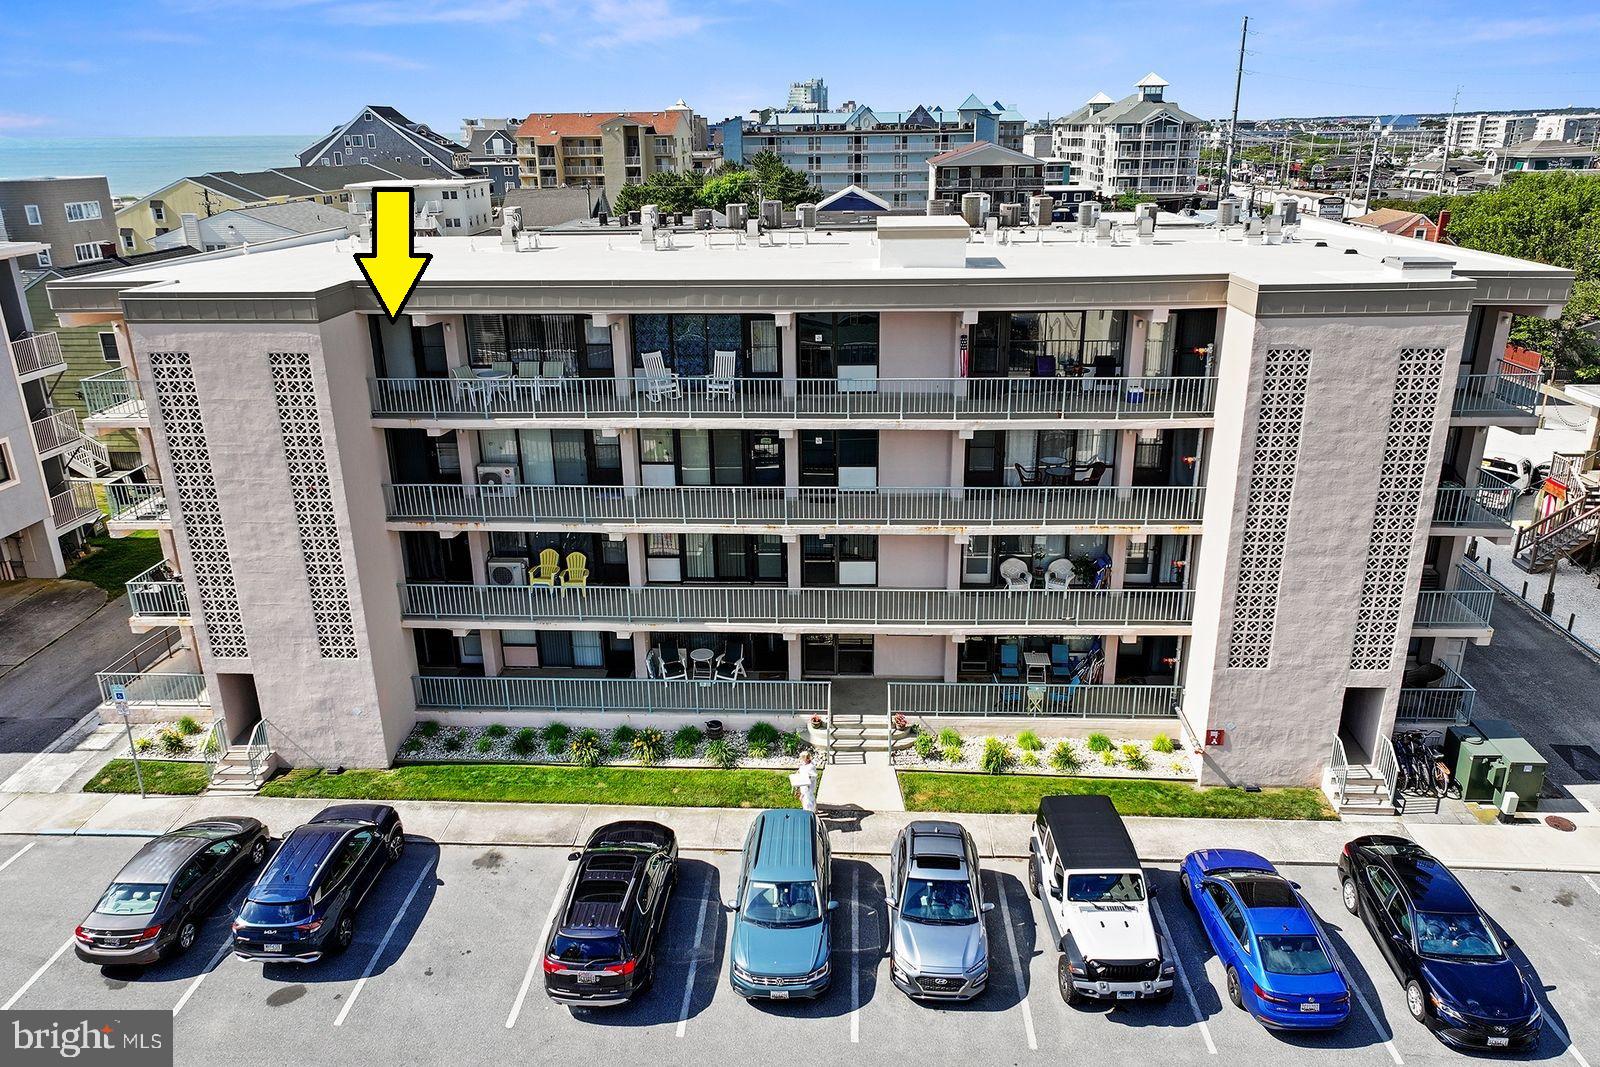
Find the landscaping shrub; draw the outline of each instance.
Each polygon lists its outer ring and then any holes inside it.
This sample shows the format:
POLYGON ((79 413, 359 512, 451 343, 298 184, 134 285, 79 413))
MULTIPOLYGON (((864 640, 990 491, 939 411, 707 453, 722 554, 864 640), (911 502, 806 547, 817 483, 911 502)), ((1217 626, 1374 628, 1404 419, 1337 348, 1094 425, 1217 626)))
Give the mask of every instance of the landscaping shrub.
POLYGON ((1053 747, 1049 755, 1050 766, 1061 773, 1074 773, 1082 768, 1082 758, 1068 741, 1062 740, 1053 747))
POLYGON ((937 750, 935 736, 925 733, 919 733, 914 736, 912 747, 918 757, 924 760, 930 760, 935 759, 937 750))
POLYGON ((1150 741, 1150 747, 1154 752, 1162 754, 1173 754, 1176 750, 1176 744, 1166 733, 1159 733, 1150 741))
POLYGON ((153 738, 145 736, 137 738, 134 742, 134 750, 139 753, 145 753, 149 751, 153 748, 155 743, 153 738))
POLYGON ((803 738, 796 732, 786 732, 781 735, 781 746, 784 756, 797 759, 805 743, 803 738))
POLYGON ((737 766, 740 761, 740 753, 737 747, 728 738, 718 738, 707 743, 705 754, 708 760, 721 769, 732 769, 737 766))
POLYGON ((1018 734, 1016 739, 1018 747, 1026 752, 1036 752, 1042 750, 1044 744, 1033 730, 1024 730, 1018 734))
POLYGON ((525 727, 518 730, 513 736, 510 743, 511 752, 520 758, 526 758, 532 755, 536 749, 538 734, 532 727, 525 727))
POLYGON ((758 721, 751 726, 747 734, 747 740, 752 743, 761 743, 769 747, 778 741, 780 731, 770 723, 763 721, 758 721))
POLYGON ((220 742, 215 734, 211 734, 206 737, 201 749, 203 754, 209 757, 217 755, 220 749, 220 742))
POLYGON ((638 730, 624 723, 613 731, 611 737, 611 751, 613 756, 621 757, 631 753, 634 741, 638 735, 638 730))
POLYGON ((666 754, 666 740, 663 732, 655 728, 646 728, 638 732, 631 745, 633 757, 645 765, 653 765, 660 762, 666 754))
POLYGON ((991 737, 986 740, 980 760, 980 766, 983 771, 990 774, 1002 774, 1014 761, 1014 756, 1009 745, 1001 739, 991 737))
POLYGON ((703 733, 698 727, 687 725, 677 729, 672 738, 672 752, 674 757, 680 759, 689 759, 694 757, 703 738, 703 733))
POLYGON ((749 757, 753 759, 766 759, 770 754, 770 746, 766 741, 748 740, 746 744, 746 752, 749 757))
POLYGON ((487 736, 481 736, 475 743, 474 747, 476 752, 482 755, 487 755, 493 750, 494 744, 493 739, 487 736))
POLYGON ((553 722, 546 725, 542 731, 542 739, 549 754, 555 756, 566 750, 571 733, 570 727, 563 723, 553 722))
POLYGON ((947 727, 940 730, 938 737, 939 743, 943 747, 948 748, 953 746, 958 748, 962 746, 963 740, 959 734, 952 728, 947 727))
POLYGON ((496 723, 488 726, 485 730, 485 736, 496 740, 506 737, 510 730, 503 724, 496 723))
POLYGON ((1089 750, 1093 752, 1104 753, 1112 748, 1111 739, 1103 733, 1095 732, 1089 735, 1086 743, 1089 750))
POLYGON ((604 762, 606 750, 599 733, 591 729, 585 729, 571 737, 568 750, 573 762, 588 769, 596 767, 604 762))
POLYGON ((1035 751, 1029 750, 1021 754, 1019 762, 1022 767, 1027 768, 1038 768, 1040 765, 1039 757, 1035 751))
POLYGON ((1122 745, 1122 753, 1124 762, 1128 768, 1138 771, 1148 770, 1149 762, 1148 756, 1140 745, 1131 742, 1122 745))
POLYGON ((417 731, 422 737, 430 739, 436 736, 440 732, 441 724, 436 720, 430 720, 424 719, 417 722, 417 731))
POLYGON ((941 745, 942 760, 952 763, 960 763, 964 755, 963 747, 959 744, 952 745, 941 745))
POLYGON ((157 739, 163 752, 170 756, 177 756, 186 753, 188 749, 188 742, 186 737, 175 728, 165 728, 158 733, 157 739))
POLYGON ((464 746, 466 733, 462 730, 453 730, 445 734, 442 745, 445 751, 453 753, 460 751, 464 746))
POLYGON ((423 746, 423 742, 421 738, 413 736, 407 739, 400 748, 403 755, 413 755, 421 751, 423 746))
POLYGON ((184 715, 176 722, 176 729, 185 736, 191 736, 200 733, 204 728, 200 722, 192 716, 184 715))
POLYGON ((1114 766, 1117 761, 1117 750, 1113 747, 1109 747, 1100 751, 1101 762, 1106 766, 1114 766))

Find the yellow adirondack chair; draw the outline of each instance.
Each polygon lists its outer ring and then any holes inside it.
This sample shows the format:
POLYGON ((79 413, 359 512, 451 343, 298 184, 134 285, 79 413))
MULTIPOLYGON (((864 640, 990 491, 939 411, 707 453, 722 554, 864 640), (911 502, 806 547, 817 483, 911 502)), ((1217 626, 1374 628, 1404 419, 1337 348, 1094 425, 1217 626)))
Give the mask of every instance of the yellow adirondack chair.
POLYGON ((572 552, 566 557, 566 569, 562 577, 563 586, 572 586, 586 589, 587 579, 589 573, 586 556, 582 553, 572 552))
POLYGON ((557 550, 548 548, 540 552, 538 565, 529 578, 529 586, 543 586, 554 588, 560 573, 560 556, 557 550))

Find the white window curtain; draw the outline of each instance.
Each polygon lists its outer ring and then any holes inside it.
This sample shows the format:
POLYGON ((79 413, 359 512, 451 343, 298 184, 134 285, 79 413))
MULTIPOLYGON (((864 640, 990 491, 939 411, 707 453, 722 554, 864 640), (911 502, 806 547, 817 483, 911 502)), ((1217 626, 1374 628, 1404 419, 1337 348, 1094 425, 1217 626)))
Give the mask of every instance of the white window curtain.
POLYGON ((682 431, 679 438, 680 456, 683 484, 688 485, 712 485, 712 466, 710 437, 708 431, 701 431, 682 431))
POLYGON ((1035 466, 1036 431, 1025 431, 1011 430, 1005 434, 1005 464, 1004 479, 1007 486, 1015 486, 1021 484, 1016 469, 1017 464, 1031 468, 1035 466))
POLYGON ((532 485, 556 485, 555 464, 549 430, 526 430, 520 432, 522 472, 522 482, 532 485))
POLYGON ((595 668, 604 666, 604 651, 601 633, 593 631, 573 631, 572 638, 574 666, 581 668, 595 668))

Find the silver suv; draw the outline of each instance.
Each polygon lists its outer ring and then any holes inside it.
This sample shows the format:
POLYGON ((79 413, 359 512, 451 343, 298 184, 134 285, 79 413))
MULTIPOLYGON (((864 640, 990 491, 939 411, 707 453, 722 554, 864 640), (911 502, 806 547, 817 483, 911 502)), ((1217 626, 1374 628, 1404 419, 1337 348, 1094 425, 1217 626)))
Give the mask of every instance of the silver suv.
POLYGON ((964 828, 954 822, 929 820, 912 822, 899 833, 891 853, 887 900, 891 919, 890 956, 892 980, 896 986, 913 998, 968 1000, 984 991, 989 974, 989 951, 983 915, 995 906, 982 900, 979 863, 974 843, 964 828))

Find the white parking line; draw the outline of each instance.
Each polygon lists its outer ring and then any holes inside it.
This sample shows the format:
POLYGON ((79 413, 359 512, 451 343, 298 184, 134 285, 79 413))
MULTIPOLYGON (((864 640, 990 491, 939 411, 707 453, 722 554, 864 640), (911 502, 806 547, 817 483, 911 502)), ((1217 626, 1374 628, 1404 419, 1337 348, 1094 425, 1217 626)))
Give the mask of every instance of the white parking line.
POLYGON ((693 953, 690 958, 690 964, 687 974, 680 1015, 676 1029, 676 1035, 679 1039, 684 1036, 697 974, 701 944, 707 916, 710 910, 711 898, 707 897, 702 899, 693 940, 693 953))
MULTIPOLYGON (((1347 986, 1366 1016, 1374 1031, 1381 1036, 1387 1028, 1379 1022, 1378 1017, 1365 996, 1353 980, 1348 977, 1356 972, 1343 959, 1341 953, 1334 946, 1324 927, 1324 939, 1335 956, 1335 961, 1345 973, 1347 986)), ((1384 1040, 1384 1045, 1394 1064, 1398 1067, 1404 1062, 1391 1037, 1384 1040)), ((1316 921, 1320 928, 1321 921, 1319 916, 1316 921)))
POLYGON ((1566 1046, 1573 1059, 1582 1067, 1590 1067, 1589 1063, 1573 1043, 1565 1030, 1546 1013, 1546 1024, 1566 1046))
POLYGON ((529 964, 514 1002, 505 1023, 505 1028, 513 1028, 516 1024, 536 971, 540 966, 551 927, 565 897, 568 880, 575 868, 569 860, 568 870, 564 873, 535 946, 535 952, 529 964))
POLYGON ((1173 949, 1175 971, 1189 1001, 1209 1054, 1217 1056, 1217 1049, 1208 1026, 1181 960, 1177 955, 1177 950, 1162 910, 1155 900, 1151 899, 1151 909, 1160 926, 1167 943, 1173 949))
POLYGON ((224 940, 203 971, 194 978, 172 1010, 174 1017, 178 1014, 188 1002, 207 976, 217 967, 233 947, 233 935, 230 929, 224 940))
POLYGON ((434 864, 428 863, 418 875, 384 935, 375 949, 360 977, 346 999, 334 1022, 335 1027, 341 1026, 378 962, 421 887, 425 879, 434 873, 434 864))
POLYGON ((10 1010, 16 1002, 73 943, 74 937, 69 937, 44 964, 39 967, 33 974, 4 1004, 0 1006, 0 1010, 10 1010))
POLYGON ((859 910, 862 905, 858 898, 859 876, 855 873, 856 867, 852 864, 847 898, 850 908, 851 942, 851 991, 850 1040, 853 1045, 859 1042, 860 990, 860 968, 859 964, 860 938, 859 910))
MULTIPOLYGON (((1600 894, 1600 883, 1598 883, 1591 876, 1584 874, 1581 878, 1598 894, 1600 894)), ((1 865, 0 870, 5 869, 1 865)))
POLYGON ((1028 995, 1029 990, 1012 922, 1006 893, 1001 887, 998 893, 1003 925, 1005 929, 1017 984, 1018 997, 1023 1019, 1029 1049, 1037 1052, 1038 1045, 1028 995))
POLYGON ((19 850, 0 864, 0 872, 6 870, 9 866, 35 846, 36 842, 30 841, 19 850))

